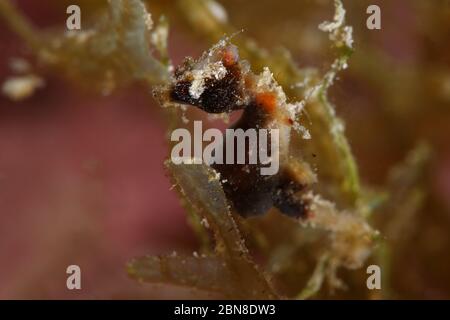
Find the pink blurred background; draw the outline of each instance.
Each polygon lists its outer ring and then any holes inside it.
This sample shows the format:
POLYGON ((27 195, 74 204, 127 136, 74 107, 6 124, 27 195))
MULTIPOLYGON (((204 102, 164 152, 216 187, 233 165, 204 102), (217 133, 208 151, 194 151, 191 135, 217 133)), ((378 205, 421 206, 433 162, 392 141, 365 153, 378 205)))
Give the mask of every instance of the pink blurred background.
MULTIPOLYGON (((175 248, 182 250, 193 247, 195 240, 187 225, 183 211, 163 169, 163 162, 167 154, 164 124, 147 88, 132 88, 104 97, 79 90, 57 77, 45 75, 46 86, 25 102, 12 103, 5 97, 0 95, 0 299, 23 298, 164 298, 167 289, 160 286, 143 286, 127 277, 124 266, 131 258, 148 254, 168 253, 175 248), (69 291, 66 287, 66 267, 72 264, 80 265, 82 272, 82 291, 69 291)), ((18 5, 28 17, 40 27, 63 25, 66 18, 65 6, 54 1, 16 1, 18 5)), ((21 42, 0 20, 0 41, 1 45, 0 78, 1 83, 11 74, 8 65, 12 57, 25 57, 29 55, 21 42)), ((171 298, 177 295, 173 290, 169 290, 171 298)))

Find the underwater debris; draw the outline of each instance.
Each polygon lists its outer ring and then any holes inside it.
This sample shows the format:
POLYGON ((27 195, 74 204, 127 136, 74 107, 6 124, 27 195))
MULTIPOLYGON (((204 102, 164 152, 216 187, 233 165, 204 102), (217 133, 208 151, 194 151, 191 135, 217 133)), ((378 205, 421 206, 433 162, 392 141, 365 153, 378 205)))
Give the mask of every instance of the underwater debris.
POLYGON ((31 74, 27 75, 16 76, 8 78, 3 84, 2 87, 2 93, 10 99, 14 101, 21 101, 26 99, 33 95, 36 90, 45 86, 45 81, 40 77, 36 75, 31 74))
POLYGON ((115 89, 134 81, 141 81, 151 85, 164 82, 168 79, 171 66, 168 58, 167 47, 168 23, 163 17, 155 24, 144 3, 140 0, 108 0, 108 9, 97 17, 96 22, 90 27, 84 27, 79 31, 50 32, 34 30, 25 18, 18 14, 14 6, 9 1, 3 0, 0 3, 0 13, 15 32, 22 37, 33 51, 39 63, 59 74, 63 75, 77 83, 99 91, 106 96, 115 89))

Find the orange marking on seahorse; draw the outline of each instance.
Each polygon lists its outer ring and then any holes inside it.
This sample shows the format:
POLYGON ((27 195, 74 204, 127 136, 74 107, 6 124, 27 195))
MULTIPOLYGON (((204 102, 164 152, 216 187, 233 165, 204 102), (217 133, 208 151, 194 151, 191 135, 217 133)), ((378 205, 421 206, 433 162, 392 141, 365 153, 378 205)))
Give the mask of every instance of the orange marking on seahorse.
POLYGON ((276 95, 270 92, 261 92, 263 93, 258 93, 256 96, 256 104, 264 109, 266 112, 271 113, 276 109, 276 95))

